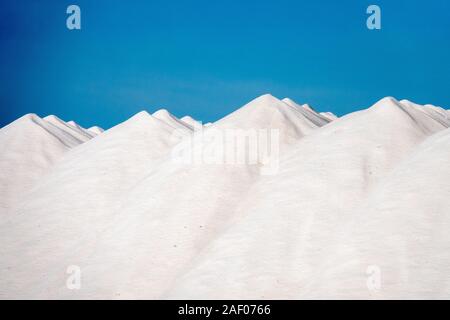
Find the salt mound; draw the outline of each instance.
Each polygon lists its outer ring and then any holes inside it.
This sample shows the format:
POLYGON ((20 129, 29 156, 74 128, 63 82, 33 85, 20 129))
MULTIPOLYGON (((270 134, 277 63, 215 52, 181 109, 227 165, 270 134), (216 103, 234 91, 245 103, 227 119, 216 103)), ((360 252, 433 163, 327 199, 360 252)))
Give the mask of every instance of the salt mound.
POLYGON ((294 107, 291 106, 269 94, 265 94, 257 98, 225 117, 214 123, 214 126, 219 129, 229 129, 235 128, 256 130, 261 129, 275 129, 280 130, 280 138, 283 143, 289 143, 315 130, 318 126, 313 123, 294 107))
POLYGON ((32 188, 35 183, 70 149, 78 145, 83 142, 75 133, 64 130, 55 125, 44 120, 33 114, 27 114, 0 130, 0 214, 3 220, 7 210, 19 202, 23 195, 32 188))
MULTIPOLYGON (((335 249, 334 244, 339 238, 338 230, 340 226, 355 219, 352 213, 387 175, 423 141, 429 136, 444 129, 442 125, 413 108, 405 107, 392 98, 385 98, 369 109, 351 114, 334 121, 299 141, 280 160, 280 170, 277 175, 262 177, 243 198, 235 214, 242 218, 216 237, 187 270, 180 274, 175 283, 167 292, 165 297, 195 299, 203 297, 214 299, 282 299, 309 298, 305 286, 313 280, 320 279, 323 272, 321 267, 325 265, 335 249)), ((367 232, 367 238, 375 244, 377 240, 367 232)), ((329 288, 327 282, 323 282, 323 295, 329 288)), ((352 257, 348 256, 346 261, 350 261, 352 257)), ((341 288, 346 289, 344 283, 341 288)))
POLYGON ((450 283, 448 277, 450 258, 448 254, 449 241, 448 230, 450 219, 448 214, 450 187, 448 180, 450 168, 447 164, 450 156, 450 129, 446 129, 428 138, 395 168, 386 177, 364 200, 350 215, 354 218, 341 225, 328 260, 320 271, 322 275, 311 282, 302 296, 326 298, 330 297, 368 299, 372 298, 385 299, 447 299, 450 292, 450 283), (377 272, 381 278, 381 287, 377 288, 366 287, 368 269, 377 272))
POLYGON ((151 115, 144 111, 91 139, 83 140, 97 129, 86 129, 51 116, 44 120, 35 115, 27 115, 0 130, 0 202, 3 207, 0 227, 0 298, 59 298, 78 299, 145 298, 220 299, 379 298, 444 298, 450 295, 448 216, 450 185, 449 157, 450 143, 448 110, 387 97, 368 108, 339 118, 330 113, 319 113, 307 105, 300 105, 287 98, 282 100, 264 94, 217 122, 195 128, 192 118, 177 119, 166 110, 160 110, 151 115), (275 146, 277 169, 263 175, 264 161, 205 163, 205 156, 178 163, 175 153, 187 145, 202 152, 220 149, 224 132, 255 132, 278 132, 275 146), (68 266, 79 266, 82 273, 81 290, 69 290, 66 285, 68 266), (368 287, 367 268, 381 271, 381 288, 368 287))
POLYGON ((12 295, 20 294, 20 288, 31 287, 26 295, 30 297, 39 295, 42 288, 48 288, 47 295, 51 296, 55 294, 56 287, 52 289, 49 285, 53 283, 51 273, 73 259, 80 261, 83 257, 90 256, 98 237, 113 220, 116 211, 125 200, 129 191, 142 179, 157 167, 159 159, 165 156, 171 145, 177 142, 172 134, 173 128, 145 112, 141 112, 130 119, 72 150, 55 166, 50 174, 37 183, 20 206, 16 208, 14 215, 17 219, 1 225, 1 230, 8 230, 13 225, 18 226, 10 230, 8 237, 4 237, 0 252, 8 257, 5 262, 19 274, 30 274, 39 269, 40 271, 20 284, 12 295), (33 253, 26 257, 18 252, 10 251, 15 246, 27 246, 31 244, 33 253), (32 257, 37 261, 44 255, 47 263, 24 266, 22 262, 32 257), (49 277, 48 283, 43 283, 38 279, 45 274, 49 277), (19 234, 23 235, 19 241, 14 240, 19 234), (34 281, 39 282, 38 286, 33 286, 34 281), (75 247, 81 249, 70 252, 75 247), (33 215, 33 219, 25 218, 33 215), (58 248, 53 246, 58 243, 58 248))

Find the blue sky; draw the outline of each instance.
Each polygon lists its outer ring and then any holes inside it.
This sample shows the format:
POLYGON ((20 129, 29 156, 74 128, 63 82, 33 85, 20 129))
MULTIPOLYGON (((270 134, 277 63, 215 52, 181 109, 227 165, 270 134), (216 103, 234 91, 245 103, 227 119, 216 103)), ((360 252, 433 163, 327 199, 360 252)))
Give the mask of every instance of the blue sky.
POLYGON ((301 103, 309 103, 320 111, 331 111, 340 115, 369 106, 381 98, 388 95, 450 108, 450 0, 330 1, 279 0, 265 1, 166 0, 118 1, 111 0, 35 1, 0 1, 0 127, 31 111, 40 115, 55 114, 66 120, 73 119, 84 126, 98 125, 108 128, 144 109, 152 112, 164 107, 177 116, 188 114, 205 122, 220 118, 261 94, 270 93, 280 98, 287 96, 301 103), (382 30, 371 31, 366 28, 366 7, 371 4, 380 5, 382 12, 382 30), (80 5, 82 29, 70 31, 66 27, 66 7, 71 4, 80 5))

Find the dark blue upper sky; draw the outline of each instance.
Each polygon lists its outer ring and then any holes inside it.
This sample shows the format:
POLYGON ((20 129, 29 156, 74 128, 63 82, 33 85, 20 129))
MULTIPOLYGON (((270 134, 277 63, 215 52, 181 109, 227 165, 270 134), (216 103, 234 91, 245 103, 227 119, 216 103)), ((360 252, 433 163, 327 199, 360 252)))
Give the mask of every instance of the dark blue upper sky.
POLYGON ((259 95, 269 92, 280 98, 287 96, 301 103, 309 103, 321 111, 328 110, 340 115, 369 106, 382 97, 389 95, 450 108, 450 0, 378 0, 374 1, 288 0, 254 1, 176 0, 116 1, 112 0, 34 1, 0 1, 0 127, 27 113, 33 112, 42 115, 55 114, 66 120, 74 119, 83 126, 98 125, 108 128, 145 109, 151 112, 163 107, 178 116, 188 114, 205 122, 218 119, 259 95), (366 7, 371 4, 380 5, 382 12, 382 30, 372 32, 366 28, 366 7), (71 31, 66 28, 66 7, 71 4, 80 5, 82 15, 82 29, 71 31))

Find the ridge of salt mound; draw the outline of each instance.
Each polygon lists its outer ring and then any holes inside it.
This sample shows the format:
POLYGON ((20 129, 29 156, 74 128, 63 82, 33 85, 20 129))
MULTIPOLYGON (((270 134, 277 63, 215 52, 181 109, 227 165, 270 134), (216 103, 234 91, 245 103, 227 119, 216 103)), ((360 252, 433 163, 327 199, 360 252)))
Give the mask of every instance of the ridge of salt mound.
POLYGON ((105 131, 104 130, 104 129, 98 126, 94 125, 87 129, 81 126, 77 123, 74 121, 72 120, 68 122, 68 125, 73 127, 79 130, 92 137, 92 138, 105 131))
POLYGON ((330 121, 332 121, 338 119, 338 117, 334 114, 331 112, 323 112, 319 113, 319 114, 324 117, 330 121))
POLYGON ((415 108, 423 112, 436 121, 449 128, 450 124, 450 118, 445 109, 430 104, 422 105, 413 102, 405 99, 404 99, 400 101, 401 104, 415 108))
POLYGON ((74 121, 72 120, 71 120, 67 122, 68 125, 83 132, 88 135, 92 137, 94 137, 94 135, 87 129, 83 127, 74 121))
POLYGON ((301 105, 297 104, 296 102, 289 98, 284 98, 282 101, 298 110, 310 121, 315 125, 319 127, 329 123, 330 121, 328 118, 324 117, 318 113, 312 108, 307 104, 301 105))
MULTIPOLYGON (((101 143, 97 141, 110 140, 117 139, 120 144, 126 135, 130 140, 133 132, 138 131, 154 131, 155 137, 157 138, 166 136, 170 136, 171 132, 173 131, 173 127, 166 123, 166 122, 156 118, 146 111, 143 110, 135 114, 125 121, 105 131, 102 131, 102 135, 100 135, 101 139, 97 140, 95 143, 101 143)), ((85 145, 79 147, 87 148, 91 144, 90 141, 85 145)), ((140 137, 141 139, 146 138, 145 132, 141 132, 145 137, 140 137)), ((105 142, 101 142, 102 145, 105 142)), ((94 142, 92 139, 92 144, 94 142)), ((94 150, 91 151, 94 153, 94 150)))
POLYGON ((66 122, 54 115, 50 115, 45 117, 42 119, 54 125, 65 132, 73 136, 77 139, 83 142, 85 142, 93 137, 93 135, 85 130, 79 127, 75 124, 76 125, 71 125, 70 122, 66 122))
POLYGON ((255 99, 223 118, 213 123, 214 128, 221 129, 249 129, 253 130, 264 129, 275 129, 280 130, 280 137, 282 144, 289 143, 298 139, 311 132, 318 127, 314 124, 295 108, 283 102, 270 94, 265 94, 255 99))
POLYGON ((368 109, 379 114, 380 116, 393 118, 400 119, 405 117, 409 119, 409 126, 417 125, 423 132, 427 134, 441 130, 447 127, 445 123, 434 118, 422 110, 410 104, 403 104, 394 98, 392 97, 386 97, 376 102, 373 106, 368 109))
POLYGON ((182 130, 188 132, 189 132, 193 131, 193 127, 190 125, 182 121, 173 115, 165 109, 160 109, 152 114, 152 116, 164 122, 170 126, 175 129, 182 130))
POLYGON ((317 114, 316 110, 312 108, 309 104, 304 104, 302 105, 301 106, 301 107, 317 114))
POLYGON ((47 132, 56 139, 57 139, 61 142, 68 147, 73 147, 83 142, 72 135, 56 126, 55 125, 44 120, 35 114, 31 113, 32 114, 27 114, 18 119, 10 124, 1 129, 4 130, 9 130, 14 127, 25 125, 36 125, 40 127, 47 132))
POLYGON ((104 131, 104 129, 98 126, 93 126, 87 129, 88 130, 93 133, 97 135, 103 133, 104 131))
POLYGON ((185 116, 180 119, 180 120, 185 123, 189 125, 193 128, 195 129, 203 127, 201 123, 190 116, 188 115, 185 116))

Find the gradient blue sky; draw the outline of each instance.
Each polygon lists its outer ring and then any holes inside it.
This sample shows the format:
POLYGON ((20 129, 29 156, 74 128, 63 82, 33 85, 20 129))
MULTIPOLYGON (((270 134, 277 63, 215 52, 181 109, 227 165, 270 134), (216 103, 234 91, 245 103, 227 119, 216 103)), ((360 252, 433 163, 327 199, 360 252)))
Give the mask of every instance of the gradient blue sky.
POLYGON ((0 127, 31 111, 40 115, 55 114, 66 120, 73 119, 84 126, 98 125, 108 128, 144 109, 151 112, 164 107, 177 116, 188 114, 205 122, 218 119, 258 96, 268 92, 280 98, 287 96, 301 103, 309 103, 320 111, 328 110, 340 115, 369 106, 382 97, 389 95, 422 103, 430 103, 450 108, 450 1, 446 0, 307 1, 295 0, 250 1, 180 0, 115 1, 111 0, 37 1, 0 1, 0 127), (376 3, 382 8, 382 31, 369 31, 366 27, 366 7, 376 3), (69 31, 66 27, 66 7, 71 4, 80 5, 82 13, 82 30, 69 31))

